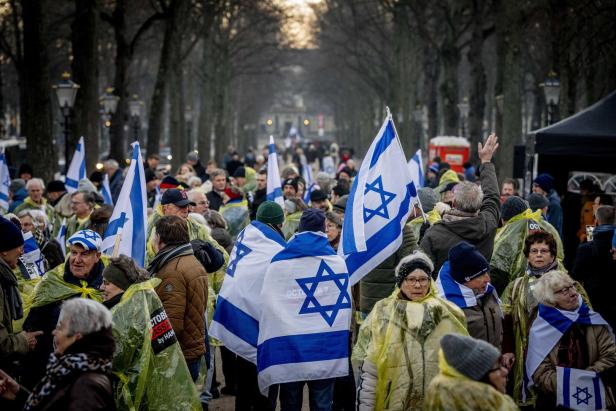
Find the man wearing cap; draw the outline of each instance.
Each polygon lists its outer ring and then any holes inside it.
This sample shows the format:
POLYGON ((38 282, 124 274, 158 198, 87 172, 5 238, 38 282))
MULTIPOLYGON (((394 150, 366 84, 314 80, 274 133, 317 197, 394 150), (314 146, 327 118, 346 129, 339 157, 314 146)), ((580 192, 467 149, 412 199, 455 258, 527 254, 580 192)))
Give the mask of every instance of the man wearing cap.
POLYGON ((297 196, 298 190, 298 179, 297 177, 295 178, 289 178, 284 181, 282 189, 283 189, 283 195, 285 200, 298 197, 297 196))
POLYGON ((467 319, 467 326, 470 336, 489 342, 500 350, 503 330, 502 323, 502 314, 499 304, 498 295, 490 283, 489 264, 482 254, 471 244, 464 242, 460 242, 449 251, 449 258, 441 268, 436 284, 440 296, 457 305, 462 309, 467 319))
POLYGON ((57 218, 61 219, 64 218, 69 218, 74 214, 70 204, 70 196, 68 196, 63 182, 59 180, 53 180, 48 183, 46 189, 48 202, 54 209, 57 218))
POLYGON ((210 179, 212 182, 212 190, 207 193, 207 197, 210 203, 210 209, 217 211, 219 211, 220 207, 223 205, 224 193, 227 183, 227 179, 225 170, 217 168, 213 170, 210 174, 210 179))
POLYGON ((325 211, 323 212, 331 211, 332 207, 325 192, 319 189, 313 190, 310 194, 310 199, 311 207, 325 211))
POLYGON ((103 280, 102 274, 104 266, 100 250, 102 239, 96 232, 86 229, 73 234, 68 240, 69 250, 68 264, 62 264, 47 272, 35 289, 32 298, 32 303, 30 311, 23 325, 23 329, 28 331, 39 330, 43 331, 33 355, 28 358, 26 379, 33 385, 40 379, 44 373, 49 355, 53 350, 53 337, 52 332, 56 327, 62 302, 71 298, 88 298, 101 302, 101 293, 99 289, 103 280))
POLYGON ((5 369, 10 364, 13 354, 25 354, 34 349, 37 342, 37 336, 43 333, 39 331, 14 333, 13 322, 19 320, 23 317, 23 303, 19 293, 17 279, 13 271, 17 266, 19 257, 23 254, 24 238, 18 227, 7 219, 0 217, 0 259, 0 369, 5 369))
POLYGON ((547 214, 547 219, 557 230, 562 237, 563 212, 562 210, 560 198, 554 187, 555 181, 553 177, 550 174, 544 173, 537 176, 533 182, 532 189, 533 193, 544 195, 548 200, 549 204, 547 214))

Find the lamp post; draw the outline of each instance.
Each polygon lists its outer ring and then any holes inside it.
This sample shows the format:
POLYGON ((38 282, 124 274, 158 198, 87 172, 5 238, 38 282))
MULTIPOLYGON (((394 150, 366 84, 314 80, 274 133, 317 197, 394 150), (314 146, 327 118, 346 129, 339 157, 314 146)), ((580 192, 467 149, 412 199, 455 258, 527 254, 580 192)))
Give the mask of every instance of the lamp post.
POLYGON ((413 112, 414 121, 415 121, 417 137, 420 149, 422 150, 422 154, 425 150, 425 147, 423 135, 423 116, 424 112, 423 109, 423 105, 417 104, 415 109, 413 112))
POLYGON ((467 137, 467 121, 469 114, 470 108, 467 97, 463 97, 463 102, 457 105, 459 110, 460 116, 461 127, 462 135, 463 137, 467 137))
MULTIPOLYGON (((120 98, 113 94, 114 89, 110 87, 107 87, 103 95, 99 98, 99 102, 102 107, 102 116, 104 127, 104 131, 105 129, 109 130, 111 126, 111 119, 117 108, 118 102, 120 98)), ((107 140, 109 137, 109 133, 107 133, 107 140)), ((107 142, 106 146, 110 145, 107 142)))
POLYGON ((538 86, 543 88, 544 93, 546 101, 548 113, 548 126, 554 123, 558 120, 557 115, 557 108, 559 103, 560 93, 560 82, 556 73, 553 70, 548 73, 546 80, 538 86))
POLYGON ((139 99, 138 95, 134 94, 129 102, 129 109, 133 128, 134 140, 139 142, 139 137, 141 125, 141 121, 140 119, 144 102, 139 99))
POLYGON ((65 172, 68 172, 69 163, 68 159, 69 155, 69 150, 68 143, 70 130, 69 127, 70 118, 74 104, 76 95, 80 86, 71 80, 70 79, 70 73, 64 72, 62 75, 62 81, 56 85, 52 86, 56 94, 63 118, 63 130, 65 150, 65 172))

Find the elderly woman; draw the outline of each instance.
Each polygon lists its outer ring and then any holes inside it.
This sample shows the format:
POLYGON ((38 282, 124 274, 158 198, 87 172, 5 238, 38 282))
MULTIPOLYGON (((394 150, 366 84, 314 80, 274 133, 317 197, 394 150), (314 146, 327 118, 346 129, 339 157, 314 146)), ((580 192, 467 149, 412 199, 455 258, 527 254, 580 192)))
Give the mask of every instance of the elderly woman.
MULTIPOLYGON (((592 311, 577 292, 574 280, 567 274, 561 271, 552 271, 543 275, 535 284, 533 292, 538 302, 538 314, 530 329, 526 364, 526 375, 529 387, 534 386, 537 392, 536 409, 547 410, 556 408, 557 404, 556 396, 559 389, 564 390, 569 386, 558 376, 564 374, 557 371, 558 367, 569 368, 572 384, 578 385, 577 370, 593 371, 592 378, 598 376, 603 379, 606 372, 616 365, 616 345, 607 322, 597 313, 592 311)), ((616 405, 610 385, 605 383, 605 407, 611 409, 616 405)), ((600 381, 595 381, 595 387, 600 386, 600 381)))
POLYGON ((326 232, 328 239, 329 244, 337 251, 339 245, 343 222, 341 217, 337 214, 333 212, 329 211, 325 213, 326 217, 326 232))
POLYGON ((39 210, 30 209, 21 211, 18 215, 22 228, 22 232, 31 232, 38 246, 45 258, 47 269, 52 269, 64 262, 64 257, 62 249, 59 243, 50 237, 49 222, 45 213, 39 210))
MULTIPOLYGON (((68 300, 63 303, 56 329, 53 331, 55 351, 50 357, 44 377, 34 388, 25 401, 24 410, 75 410, 79 409, 96 410, 115 410, 110 374, 115 344, 112 333, 112 315, 103 305, 92 300, 75 298, 68 300)), ((18 383, 3 372, 0 376, 0 394, 3 398, 18 401, 26 397, 26 391, 20 387, 18 383)))
MULTIPOLYGON (((538 231, 527 236, 524 244, 523 253, 527 260, 527 266, 526 273, 522 276, 517 278, 507 286, 502 296, 502 307, 504 316, 503 327, 503 352, 509 353, 513 352, 517 360, 514 365, 513 374, 514 388, 513 397, 519 404, 524 405, 533 404, 533 396, 527 396, 525 401, 522 400, 523 359, 528 343, 528 332, 533 319, 536 315, 536 308, 538 303, 532 292, 537 282, 545 273, 558 268, 557 253, 557 241, 553 235, 544 231, 538 231)), ((586 294, 581 285, 576 282, 576 289, 587 299, 586 294)))
POLYGON ((424 404, 424 410, 435 411, 488 411, 495 410, 506 411, 518 409, 513 400, 504 393, 507 381, 508 368, 503 365, 503 361, 498 350, 490 344, 482 340, 455 334, 448 334, 443 337, 440 343, 439 362, 440 373, 430 382, 424 404))
POLYGON ((430 274, 434 268, 432 261, 419 250, 401 260, 395 271, 398 286, 392 295, 376 303, 373 309, 360 328, 357 344, 354 348, 352 359, 355 367, 360 366, 361 376, 358 391, 359 410, 406 410, 422 408, 427 385, 438 372, 438 360, 439 342, 442 336, 449 333, 467 334, 464 313, 455 305, 437 297, 430 274))
POLYGON ((115 388, 118 409, 153 410, 179 410, 200 408, 199 400, 179 344, 161 302, 154 289, 160 283, 160 279, 150 279, 147 271, 137 266, 133 259, 123 254, 116 258, 112 258, 103 272, 103 283, 100 288, 103 292, 104 305, 111 309, 113 320, 113 334, 116 340, 117 346, 113 360, 113 372, 120 377, 115 388))

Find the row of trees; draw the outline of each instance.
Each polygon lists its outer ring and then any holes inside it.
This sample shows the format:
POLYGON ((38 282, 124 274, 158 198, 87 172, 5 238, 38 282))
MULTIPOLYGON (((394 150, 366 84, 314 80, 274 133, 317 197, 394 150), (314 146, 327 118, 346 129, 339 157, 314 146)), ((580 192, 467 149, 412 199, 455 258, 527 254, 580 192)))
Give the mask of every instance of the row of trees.
POLYGON ((280 35, 285 16, 283 8, 274 0, 0 0, 0 63, 0 78, 16 78, 16 83, 4 81, 1 99, 6 104, 12 101, 19 106, 22 133, 28 141, 27 162, 36 165, 36 173, 50 179, 57 170, 58 151, 54 143, 54 122, 59 113, 51 87, 64 71, 71 71, 73 81, 79 85, 68 145, 73 148, 81 134, 86 138, 88 167, 91 171, 100 157, 99 136, 101 123, 99 97, 110 84, 119 98, 117 108, 110 121, 110 157, 122 162, 127 153, 128 102, 134 93, 145 99, 148 111, 147 153, 158 153, 167 128, 175 165, 179 164, 191 146, 190 134, 198 136, 198 149, 208 157, 212 148, 220 156, 230 142, 241 142, 242 124, 257 123, 260 105, 266 103, 277 74, 277 62, 285 39, 280 35), (193 113, 192 130, 187 130, 186 109, 193 113), (211 135, 216 135, 213 148, 211 135))
POLYGON ((459 135, 460 119, 458 105, 467 97, 470 108, 467 126, 473 149, 486 130, 495 130, 501 138, 501 155, 497 160, 500 174, 510 176, 513 168, 513 145, 524 144, 526 131, 545 125, 546 101, 540 85, 551 70, 560 78, 561 88, 557 117, 563 118, 594 102, 616 88, 616 32, 612 29, 616 16, 616 2, 599 0, 525 0, 521 1, 487 0, 327 0, 317 8, 319 57, 311 70, 313 91, 333 107, 341 138, 358 147, 365 148, 373 136, 375 124, 381 121, 386 104, 396 116, 398 130, 408 151, 419 146, 421 131, 413 116, 418 107, 424 107, 427 114, 427 136, 459 135), (497 96, 502 96, 502 110, 497 110, 497 96))

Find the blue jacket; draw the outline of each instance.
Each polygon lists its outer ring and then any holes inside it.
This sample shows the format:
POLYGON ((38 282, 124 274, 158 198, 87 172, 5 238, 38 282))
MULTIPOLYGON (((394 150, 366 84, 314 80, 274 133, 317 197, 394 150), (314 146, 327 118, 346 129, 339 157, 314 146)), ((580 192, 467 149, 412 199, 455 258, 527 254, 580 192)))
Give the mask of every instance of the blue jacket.
POLYGON ((561 205, 560 198, 557 192, 553 188, 547 196, 549 203, 547 214, 547 219, 549 223, 555 227, 562 239, 563 212, 561 205))
POLYGON ((13 195, 12 201, 9 207, 9 212, 13 213, 15 209, 24 202, 25 199, 28 195, 28 193, 25 187, 24 187, 15 192, 13 195))

